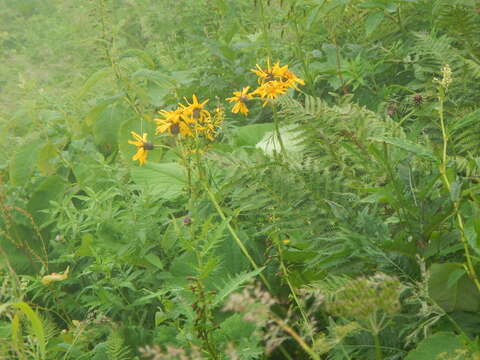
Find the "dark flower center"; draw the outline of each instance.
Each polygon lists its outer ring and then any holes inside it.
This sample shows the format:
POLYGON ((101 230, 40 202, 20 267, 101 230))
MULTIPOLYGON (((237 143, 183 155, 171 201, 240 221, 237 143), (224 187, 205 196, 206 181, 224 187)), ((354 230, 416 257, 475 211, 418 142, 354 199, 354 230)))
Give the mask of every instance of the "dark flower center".
POLYGON ((201 112, 201 108, 195 108, 193 111, 192 115, 195 120, 198 120, 200 118, 201 112))
POLYGON ((177 135, 179 132, 179 125, 178 123, 174 123, 170 128, 170 131, 172 135, 177 135))
POLYGON ((154 149, 154 145, 153 142, 144 142, 143 145, 143 149, 146 150, 152 150, 154 149))

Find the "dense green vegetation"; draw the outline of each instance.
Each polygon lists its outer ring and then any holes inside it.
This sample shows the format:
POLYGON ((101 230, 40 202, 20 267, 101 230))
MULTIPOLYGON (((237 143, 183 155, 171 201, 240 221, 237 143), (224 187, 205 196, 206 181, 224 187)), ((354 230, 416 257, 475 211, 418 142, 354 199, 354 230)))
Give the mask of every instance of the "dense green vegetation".
POLYGON ((373 359, 441 360, 480 359, 480 7, 476 0, 86 0, 0 0, 0 359, 373 359))

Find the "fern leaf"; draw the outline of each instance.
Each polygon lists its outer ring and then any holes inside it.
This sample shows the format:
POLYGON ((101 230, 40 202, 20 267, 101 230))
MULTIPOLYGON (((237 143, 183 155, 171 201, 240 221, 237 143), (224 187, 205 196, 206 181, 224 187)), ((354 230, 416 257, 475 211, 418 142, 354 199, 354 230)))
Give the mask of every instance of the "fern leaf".
POLYGON ((213 306, 217 306, 230 294, 240 289, 242 285, 262 272, 264 268, 259 269, 245 273, 241 273, 230 279, 221 287, 218 292, 213 301, 213 306))

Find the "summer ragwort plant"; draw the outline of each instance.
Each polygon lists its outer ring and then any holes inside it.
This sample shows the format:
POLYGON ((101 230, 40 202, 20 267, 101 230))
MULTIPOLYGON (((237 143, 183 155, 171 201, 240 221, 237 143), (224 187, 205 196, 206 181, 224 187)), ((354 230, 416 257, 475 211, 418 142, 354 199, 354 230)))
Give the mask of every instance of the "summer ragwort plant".
POLYGON ((475 0, 341 0, 163 1, 73 0, 65 2, 0 0, 0 79, 0 359, 475 359, 479 357, 480 151, 478 94, 480 73, 480 13, 475 0))

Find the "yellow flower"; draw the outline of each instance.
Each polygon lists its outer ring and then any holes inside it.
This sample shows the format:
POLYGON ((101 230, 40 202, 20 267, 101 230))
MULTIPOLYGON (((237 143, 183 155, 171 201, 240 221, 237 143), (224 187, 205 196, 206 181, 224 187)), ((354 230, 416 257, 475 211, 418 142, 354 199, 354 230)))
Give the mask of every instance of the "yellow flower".
POLYGON ((163 133, 168 130, 169 134, 173 136, 179 133, 183 136, 193 136, 192 132, 188 125, 183 121, 183 109, 179 108, 175 110, 170 111, 162 110, 160 112, 164 118, 162 119, 154 119, 157 124, 156 134, 163 133))
POLYGON ((282 67, 279 66, 279 63, 275 63, 274 70, 275 74, 278 74, 279 80, 286 84, 287 87, 292 87, 298 90, 299 90, 295 83, 298 83, 302 85, 306 85, 305 84, 304 80, 301 79, 296 76, 293 72, 288 69, 288 65, 286 65, 282 67))
POLYGON ((184 120, 188 123, 200 123, 208 121, 211 117, 211 115, 204 107, 209 100, 204 101, 203 103, 199 103, 197 98, 195 94, 192 95, 193 100, 190 104, 186 98, 185 100, 189 106, 182 105, 182 116, 184 120))
POLYGON ((53 273, 49 275, 44 276, 41 280, 42 284, 47 285, 48 285, 53 282, 62 281, 68 278, 69 271, 69 267, 67 267, 67 269, 62 273, 53 273))
POLYGON ((255 90, 252 94, 258 94, 262 99, 266 100, 263 105, 264 106, 267 104, 269 99, 274 99, 280 95, 285 93, 287 89, 287 85, 284 83, 280 81, 270 81, 265 83, 255 90))
POLYGON ((248 94, 249 86, 248 86, 242 89, 242 91, 238 91, 234 92, 234 96, 226 99, 227 101, 232 102, 236 102, 232 109, 232 113, 237 113, 239 112, 245 115, 247 115, 249 110, 248 109, 246 105, 246 102, 252 98, 252 94, 248 94))
MULTIPOLYGON (((263 84, 270 81, 274 81, 275 80, 277 75, 275 74, 274 70, 275 66, 274 68, 271 67, 269 58, 268 60, 267 58, 267 68, 268 69, 264 70, 257 64, 256 65, 257 69, 252 69, 251 71, 255 73, 258 77, 258 80, 259 84, 263 84)), ((276 65, 279 64, 278 62, 276 65)))
POLYGON ((279 81, 283 83, 288 87, 292 87, 298 90, 297 83, 304 85, 304 81, 296 76, 293 72, 288 69, 288 65, 280 66, 279 62, 275 63, 272 68, 269 59, 267 59, 267 69, 263 70, 257 63, 256 65, 257 69, 250 70, 256 74, 257 74, 259 84, 263 85, 269 82, 274 81, 279 81))
POLYGON ((142 137, 136 133, 132 131, 131 133, 132 135, 136 140, 137 141, 128 140, 128 143, 131 144, 135 145, 138 149, 136 154, 132 157, 132 160, 138 160, 141 166, 142 165, 147 162, 146 161, 148 150, 152 150, 154 147, 153 143, 147 141, 147 133, 144 133, 142 137))

